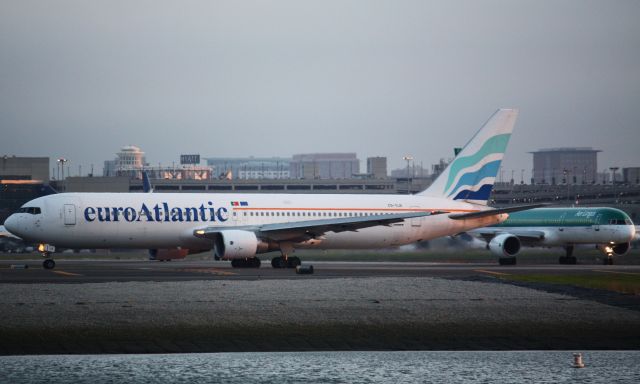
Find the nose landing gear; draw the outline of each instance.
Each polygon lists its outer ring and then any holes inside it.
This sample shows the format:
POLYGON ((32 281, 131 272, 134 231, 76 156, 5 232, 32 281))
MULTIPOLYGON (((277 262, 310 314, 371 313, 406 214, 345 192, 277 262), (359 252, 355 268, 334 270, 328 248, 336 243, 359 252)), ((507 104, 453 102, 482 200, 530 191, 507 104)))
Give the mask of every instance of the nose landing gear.
POLYGON ((43 261, 43 268, 46 269, 51 269, 55 268, 55 262, 53 259, 49 258, 48 258, 43 261))
POLYGON ((55 251, 55 247, 51 245, 47 244, 39 244, 38 246, 38 250, 42 255, 45 259, 42 264, 44 269, 51 269, 55 268, 55 262, 52 258, 51 256, 55 251))

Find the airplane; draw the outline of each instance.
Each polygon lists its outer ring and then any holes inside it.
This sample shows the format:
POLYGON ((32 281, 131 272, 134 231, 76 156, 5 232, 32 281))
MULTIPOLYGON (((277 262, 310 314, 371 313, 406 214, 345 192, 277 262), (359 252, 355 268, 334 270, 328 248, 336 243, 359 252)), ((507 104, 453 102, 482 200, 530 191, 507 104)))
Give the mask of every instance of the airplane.
POLYGON ((577 260, 573 253, 575 245, 584 244, 594 244, 608 257, 604 260, 604 264, 613 264, 614 256, 621 256, 627 253, 636 234, 636 229, 630 217, 624 212, 618 209, 606 207, 572 207, 570 208, 538 208, 511 214, 506 221, 492 226, 474 229, 466 232, 470 235, 485 241, 488 249, 497 256, 500 265, 509 265, 516 264, 516 256, 521 249, 522 245, 533 247, 564 247, 566 255, 559 257, 559 264, 576 264, 577 260))
POLYGON ((486 206, 518 114, 517 109, 498 109, 436 180, 425 190, 414 195, 294 194, 116 193, 63 193, 35 199, 25 204, 5 221, 5 227, 11 232, 29 241, 40 243, 39 249, 45 258, 43 268, 50 269, 56 265, 52 257, 56 247, 73 248, 120 248, 161 249, 191 253, 213 250, 214 258, 228 260, 237 268, 258 268, 262 262, 256 255, 279 250, 280 256, 271 258, 273 268, 295 268, 301 264, 300 258, 289 255, 299 248, 340 249, 369 249, 402 245, 454 234, 502 222, 507 219, 509 213, 541 206, 537 204, 496 209, 486 206))

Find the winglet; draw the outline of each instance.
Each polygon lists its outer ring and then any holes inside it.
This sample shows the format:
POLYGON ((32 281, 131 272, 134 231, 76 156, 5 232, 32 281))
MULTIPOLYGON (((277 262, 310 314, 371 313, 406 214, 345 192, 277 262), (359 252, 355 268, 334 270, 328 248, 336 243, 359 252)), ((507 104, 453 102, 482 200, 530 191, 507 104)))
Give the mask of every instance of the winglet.
POLYGON ((463 200, 477 204, 486 205, 490 195, 518 114, 518 109, 504 109, 497 110, 465 146, 449 165, 427 189, 417 195, 444 197, 454 200, 463 200))

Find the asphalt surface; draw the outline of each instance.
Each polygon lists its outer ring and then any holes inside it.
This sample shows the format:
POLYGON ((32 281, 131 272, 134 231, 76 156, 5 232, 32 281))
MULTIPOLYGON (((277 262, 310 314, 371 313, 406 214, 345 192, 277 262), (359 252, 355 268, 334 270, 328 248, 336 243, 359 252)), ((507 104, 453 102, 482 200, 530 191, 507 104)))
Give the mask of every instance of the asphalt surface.
POLYGON ((228 262, 190 260, 159 262, 136 260, 58 260, 55 270, 43 270, 40 260, 1 260, 0 267, 0 355, 31 354, 215 352, 222 351, 363 350, 637 349, 640 345, 640 296, 564 285, 516 282, 499 278, 505 274, 640 275, 640 265, 531 265, 501 266, 491 263, 357 262, 307 262, 314 266, 314 275, 300 275, 289 269, 273 269, 266 262, 261 269, 233 269, 228 262))
POLYGON ((2 259, 0 263, 0 283, 86 283, 146 281, 152 282, 175 281, 216 280, 305 279, 359 277, 432 277, 462 279, 470 279, 505 274, 561 274, 600 275, 604 273, 635 274, 640 275, 640 265, 615 265, 611 266, 597 265, 530 265, 500 266, 494 263, 461 264, 451 263, 393 262, 307 262, 302 265, 313 265, 314 273, 310 275, 299 275, 292 269, 274 269, 265 261, 259 269, 243 268, 232 268, 228 261, 173 261, 167 262, 119 260, 56 260, 56 269, 50 270, 43 269, 41 260, 12 260, 2 259))

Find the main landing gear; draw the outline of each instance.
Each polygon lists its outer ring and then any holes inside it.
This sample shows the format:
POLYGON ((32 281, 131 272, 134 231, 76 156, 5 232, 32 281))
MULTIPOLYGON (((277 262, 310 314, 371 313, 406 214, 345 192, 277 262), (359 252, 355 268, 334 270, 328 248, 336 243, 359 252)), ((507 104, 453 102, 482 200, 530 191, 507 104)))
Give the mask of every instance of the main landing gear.
POLYGON ((565 247, 566 255, 564 256, 559 257, 559 264, 573 265, 577 264, 577 259, 576 257, 571 254, 573 254, 574 246, 570 245, 565 247))
POLYGON ((301 265, 301 260, 297 257, 292 257, 283 256, 279 257, 274 257, 271 262, 273 268, 295 268, 300 265, 301 265))
POLYGON ((273 268, 295 268, 301 265, 301 260, 297 257, 289 257, 288 255, 294 251, 293 245, 287 242, 279 243, 280 247, 281 255, 280 257, 274 257, 271 262, 273 268))
POLYGON ((231 264, 233 268, 260 268, 261 264, 261 260, 257 257, 251 257, 253 258, 237 259, 233 259, 231 260, 231 264))

